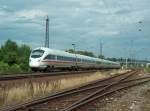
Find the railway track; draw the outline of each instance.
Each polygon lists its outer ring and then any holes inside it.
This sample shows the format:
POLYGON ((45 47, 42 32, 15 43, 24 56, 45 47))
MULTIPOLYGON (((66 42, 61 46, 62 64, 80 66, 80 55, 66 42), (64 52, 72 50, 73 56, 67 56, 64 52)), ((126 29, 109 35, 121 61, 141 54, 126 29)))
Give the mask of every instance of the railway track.
POLYGON ((53 76, 66 75, 77 74, 92 73, 98 71, 96 70, 90 70, 86 71, 71 71, 61 72, 57 72, 43 73, 31 73, 21 74, 7 75, 2 74, 4 75, 0 75, 0 81, 12 80, 23 79, 33 78, 46 77, 53 76))
POLYGON ((88 104, 98 99, 111 94, 117 91, 138 85, 149 81, 150 79, 150 77, 149 76, 145 77, 140 77, 138 76, 138 72, 134 71, 130 72, 129 72, 104 79, 95 81, 81 86, 80 87, 72 88, 72 89, 60 92, 44 97, 38 99, 15 105, 7 106, 0 109, 0 111, 52 111, 72 111, 76 110, 85 111, 85 105, 87 108, 87 104, 88 104))

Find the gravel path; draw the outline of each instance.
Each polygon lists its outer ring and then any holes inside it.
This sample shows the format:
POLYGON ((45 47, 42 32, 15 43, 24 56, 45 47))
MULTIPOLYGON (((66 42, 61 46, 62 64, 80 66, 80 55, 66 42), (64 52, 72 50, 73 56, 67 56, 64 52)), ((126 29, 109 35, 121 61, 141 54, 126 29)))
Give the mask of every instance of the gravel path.
POLYGON ((111 96, 111 97, 106 98, 98 103, 96 104, 99 104, 99 109, 98 107, 96 111, 150 111, 150 82, 147 83, 139 86, 137 86, 127 90, 125 90, 121 92, 116 93, 116 94, 111 96))

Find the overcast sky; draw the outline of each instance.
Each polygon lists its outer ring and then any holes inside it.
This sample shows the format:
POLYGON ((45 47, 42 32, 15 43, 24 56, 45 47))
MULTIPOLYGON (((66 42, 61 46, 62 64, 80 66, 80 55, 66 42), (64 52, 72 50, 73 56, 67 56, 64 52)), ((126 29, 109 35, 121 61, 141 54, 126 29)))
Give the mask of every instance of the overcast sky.
POLYGON ((149 8, 150 0, 0 0, 0 45, 4 44, 7 39, 15 40, 20 44, 28 44, 33 48, 41 46, 44 44, 45 30, 45 21, 47 14, 50 19, 50 47, 56 49, 60 49, 62 50, 72 48, 72 43, 75 43, 77 47, 77 50, 84 50, 91 51, 97 54, 99 53, 99 41, 101 40, 103 43, 103 52, 105 56, 110 57, 128 57, 132 55, 137 58, 143 58, 141 59, 149 58, 150 52, 150 47, 149 49, 150 41, 150 6, 149 8), (141 29, 141 31, 138 30, 141 29))

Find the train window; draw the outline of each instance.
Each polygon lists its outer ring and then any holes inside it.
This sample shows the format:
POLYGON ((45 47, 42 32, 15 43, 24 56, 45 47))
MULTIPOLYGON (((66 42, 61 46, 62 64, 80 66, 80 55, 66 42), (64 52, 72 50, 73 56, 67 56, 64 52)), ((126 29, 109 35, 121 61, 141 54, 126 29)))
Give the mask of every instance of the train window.
POLYGON ((61 56, 57 56, 57 60, 70 61, 75 61, 76 59, 77 58, 69 57, 61 56))
POLYGON ((69 57, 63 57, 64 62, 65 61, 69 61, 69 57))
POLYGON ((70 61, 74 61, 74 58, 73 57, 69 57, 68 60, 70 61))
POLYGON ((31 57, 33 58, 37 58, 41 57, 44 53, 44 51, 42 50, 34 50, 33 52, 32 50, 31 57))
POLYGON ((86 63, 89 63, 91 61, 84 59, 82 61, 86 63))
POLYGON ((67 57, 63 57, 61 58, 65 61, 67 61, 67 57))
POLYGON ((57 60, 62 60, 62 56, 57 56, 57 60))
POLYGON ((75 58, 71 57, 69 57, 69 61, 75 61, 75 58))
POLYGON ((76 59, 78 60, 76 61, 81 62, 81 59, 79 58, 76 59))
POLYGON ((71 61, 71 57, 66 57, 67 62, 68 61, 71 61))
POLYGON ((85 62, 84 58, 83 60, 82 58, 82 62, 85 62))
POLYGON ((82 59, 84 60, 82 61, 86 63, 88 61, 86 59, 82 59))
POLYGON ((61 56, 57 56, 57 60, 66 60, 66 57, 61 56))
POLYGON ((55 60, 55 55, 48 55, 43 59, 55 60))

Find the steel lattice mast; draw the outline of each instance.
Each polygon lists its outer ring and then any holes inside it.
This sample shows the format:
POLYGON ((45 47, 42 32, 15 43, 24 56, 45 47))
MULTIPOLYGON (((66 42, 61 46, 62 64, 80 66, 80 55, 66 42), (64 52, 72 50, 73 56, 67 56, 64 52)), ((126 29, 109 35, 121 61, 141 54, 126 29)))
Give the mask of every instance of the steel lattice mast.
POLYGON ((46 22, 46 28, 45 41, 45 47, 49 48, 49 17, 47 15, 46 22))

